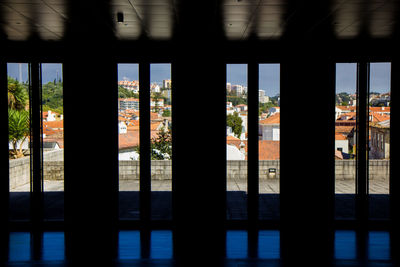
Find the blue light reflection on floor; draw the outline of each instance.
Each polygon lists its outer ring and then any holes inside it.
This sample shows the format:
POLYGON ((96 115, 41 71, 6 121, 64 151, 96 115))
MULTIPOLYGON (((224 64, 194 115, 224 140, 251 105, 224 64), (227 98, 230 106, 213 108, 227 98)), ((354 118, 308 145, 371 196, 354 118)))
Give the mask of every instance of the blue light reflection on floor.
POLYGON ((344 260, 354 260, 357 258, 356 239, 356 233, 355 231, 345 230, 339 230, 335 232, 334 255, 335 259, 344 260))
POLYGON ((368 259, 371 260, 389 260, 391 259, 390 252, 390 236, 389 232, 383 231, 370 231, 368 237, 368 259))
POLYGON ((31 260, 31 236, 29 232, 12 232, 9 236, 9 260, 10 262, 21 261, 27 261, 31 260))
POLYGON ((172 259, 173 257, 173 244, 172 231, 168 230, 155 230, 151 232, 151 237, 150 258, 153 259, 172 259))
POLYGON ((275 230, 260 230, 258 236, 258 257, 261 259, 279 259, 280 257, 280 232, 275 230))
POLYGON ((140 231, 121 231, 120 230, 119 235, 118 257, 118 258, 123 260, 128 259, 140 259, 141 257, 140 231))
POLYGON ((45 232, 43 233, 42 254, 42 260, 56 261, 59 260, 65 260, 65 243, 64 232, 45 232))
POLYGON ((248 236, 247 231, 239 230, 232 230, 226 232, 226 258, 229 259, 246 259, 248 256, 248 236))

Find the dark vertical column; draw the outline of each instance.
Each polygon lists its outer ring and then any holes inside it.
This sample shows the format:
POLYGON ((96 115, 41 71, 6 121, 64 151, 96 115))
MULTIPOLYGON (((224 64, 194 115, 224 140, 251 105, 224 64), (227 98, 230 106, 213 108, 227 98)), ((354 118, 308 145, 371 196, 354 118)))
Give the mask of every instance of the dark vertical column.
POLYGON ((35 61, 30 64, 30 113, 31 135, 31 218, 34 229, 35 230, 40 227, 43 220, 43 206, 42 183, 42 123, 41 100, 42 95, 41 92, 41 67, 40 63, 35 61))
POLYGON ((334 108, 335 101, 334 76, 334 65, 327 54, 318 51, 315 46, 322 45, 309 42, 306 42, 295 48, 284 47, 289 51, 281 65, 281 127, 280 131, 281 143, 281 225, 281 253, 284 261, 290 264, 293 260, 300 264, 301 259, 312 251, 311 261, 315 261, 319 264, 324 261, 329 261, 332 253, 333 237, 332 228, 334 208, 334 108), (305 102, 312 101, 312 106, 316 112, 304 113, 300 112, 304 106, 305 102), (308 100, 304 96, 309 96, 308 100))
MULTIPOLYGON (((391 244, 392 256, 398 263, 399 259, 398 250, 400 247, 400 213, 399 209, 400 205, 400 180, 395 178, 400 176, 400 169, 396 164, 399 160, 400 143, 398 138, 395 137, 400 135, 400 129, 395 125, 400 125, 399 106, 398 99, 400 99, 400 58, 398 54, 394 54, 391 66, 391 105, 390 149, 390 212, 391 234, 391 244)), ((398 47, 399 42, 397 41, 393 47, 398 47)))
POLYGON ((357 98, 357 128, 356 130, 357 134, 356 138, 357 142, 357 170, 356 181, 356 219, 358 222, 360 227, 365 226, 368 219, 368 149, 368 119, 369 114, 368 105, 369 77, 369 63, 363 61, 358 63, 357 98))
POLYGON ((68 59, 64 65, 64 82, 65 144, 65 220, 67 227, 67 246, 73 259, 94 259, 98 260, 111 258, 115 251, 116 225, 118 214, 118 161, 117 76, 117 67, 107 54, 97 54, 90 51, 90 47, 78 47, 79 54, 68 59), (91 77, 95 77, 90 83, 86 82, 91 77))
POLYGON ((110 265, 110 260, 116 256, 117 246, 118 194, 118 109, 117 64, 113 59, 112 54, 115 50, 114 44, 113 25, 109 1, 83 1, 77 2, 71 1, 68 7, 69 22, 66 29, 64 42, 66 59, 63 65, 64 85, 64 140, 65 148, 64 152, 65 164, 65 208, 66 242, 67 256, 73 264, 77 262, 81 265, 110 265))
POLYGON ((42 155, 43 157, 42 148, 42 110, 41 105, 42 101, 41 80, 41 64, 34 60, 30 65, 30 108, 31 130, 31 221, 33 226, 31 234, 31 244, 32 258, 35 260, 40 260, 41 252, 42 236, 41 229, 42 231, 43 213, 44 209, 42 180, 43 166, 42 155))
POLYGON ((259 211, 259 159, 258 136, 259 99, 258 96, 259 70, 257 61, 254 60, 248 63, 248 158, 247 156, 248 164, 248 200, 247 204, 249 229, 248 227, 248 247, 249 257, 256 258, 258 253, 258 233, 257 226, 259 211))
POLYGON ((248 64, 248 204, 248 217, 250 228, 254 228, 258 220, 259 206, 259 185, 258 181, 259 167, 258 132, 258 117, 259 113, 258 102, 258 89, 259 77, 258 63, 254 61, 248 64))
POLYGON ((0 261, 5 261, 7 258, 8 248, 8 234, 9 226, 8 228, 9 218, 9 165, 8 132, 8 113, 7 90, 8 86, 7 77, 7 63, 0 59, 0 93, 1 97, 0 108, 0 124, 3 130, 2 130, 0 135, 1 141, 1 153, 2 175, 3 179, 0 179, 0 224, 4 226, 0 228, 0 247, 5 248, 0 251, 0 261))
POLYGON ((215 265, 221 265, 225 240, 224 233, 226 190, 226 66, 221 57, 221 50, 216 31, 218 27, 214 22, 215 14, 219 12, 217 5, 207 5, 199 6, 184 2, 179 7, 180 21, 174 38, 176 58, 173 62, 173 94, 172 98, 173 104, 173 174, 174 234, 175 254, 181 266, 191 266, 195 260, 197 265, 207 265, 211 262, 215 265), (198 23, 205 17, 209 17, 206 23, 198 23), (197 82, 201 78, 206 79, 207 83, 197 82))
POLYGON ((139 78, 140 88, 139 92, 140 110, 140 217, 144 227, 149 226, 149 222, 151 218, 151 159, 150 120, 150 63, 141 61, 139 65, 139 78))

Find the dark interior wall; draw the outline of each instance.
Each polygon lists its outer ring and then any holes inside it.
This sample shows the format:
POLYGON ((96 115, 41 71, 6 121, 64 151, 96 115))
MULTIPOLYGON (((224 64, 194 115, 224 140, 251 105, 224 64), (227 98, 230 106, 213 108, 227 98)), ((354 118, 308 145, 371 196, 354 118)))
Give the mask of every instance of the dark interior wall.
MULTIPOLYGON (((90 4, 70 7, 71 19, 64 41, 46 42, 34 39, 24 42, 2 41, 5 48, 1 53, 1 69, 4 78, 5 64, 9 60, 63 61, 65 117, 65 219, 68 253, 73 257, 81 257, 83 253, 100 259, 115 255, 115 232, 117 228, 118 166, 117 96, 116 91, 117 72, 116 63, 120 60, 128 62, 172 62, 173 97, 173 137, 174 143, 173 176, 174 223, 176 252, 186 259, 201 258, 205 254, 217 258, 224 246, 225 208, 226 123, 225 96, 226 63, 240 62, 254 64, 266 62, 281 62, 281 172, 281 233, 284 256, 290 259, 294 255, 305 255, 310 249, 323 258, 331 252, 334 186, 333 168, 334 100, 334 61, 366 58, 392 60, 392 90, 393 94, 392 125, 397 123, 396 98, 399 85, 399 59, 395 55, 397 41, 364 39, 348 41, 333 40, 329 30, 325 30, 323 22, 312 35, 307 30, 320 19, 309 21, 311 15, 305 7, 303 15, 297 16, 282 40, 264 41, 251 39, 244 41, 225 41, 223 36, 218 5, 197 10, 198 6, 182 5, 182 15, 176 25, 173 39, 169 41, 153 41, 144 36, 136 41, 116 41, 106 2, 102 0, 97 15, 90 12, 90 4), (302 111, 313 105, 312 117, 302 111), (303 102, 305 92, 312 98, 312 102, 303 102), (199 23, 204 16, 211 18, 205 25, 199 23), (94 245, 90 251, 86 250, 89 242, 94 245)), ((398 182, 392 179, 393 226, 398 220, 398 182)), ((392 137, 392 166, 396 165, 398 141, 392 137)), ((8 183, 1 184, 2 196, 8 195, 8 183)), ((392 178, 397 174, 397 168, 392 168, 392 178)), ((2 211, 7 210, 6 204, 1 204, 2 211)), ((396 130, 393 126, 391 135, 396 136, 396 130)))

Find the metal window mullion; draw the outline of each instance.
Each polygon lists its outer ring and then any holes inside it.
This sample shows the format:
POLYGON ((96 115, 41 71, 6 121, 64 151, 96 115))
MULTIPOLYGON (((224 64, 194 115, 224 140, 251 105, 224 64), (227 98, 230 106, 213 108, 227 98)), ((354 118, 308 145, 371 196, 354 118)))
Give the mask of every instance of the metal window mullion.
POLYGON ((248 201, 247 205, 248 209, 248 218, 250 225, 256 225, 258 220, 259 204, 259 185, 258 181, 259 175, 259 169, 258 130, 258 115, 259 111, 258 94, 258 88, 259 76, 258 63, 252 62, 248 64, 248 153, 247 158, 248 162, 248 201))
MULTIPOLYGON (((1 201, 0 208, 1 212, 4 216, 2 218, 2 225, 7 225, 9 218, 9 193, 10 195, 9 188, 9 150, 8 145, 9 147, 8 132, 8 126, 7 128, 7 132, 3 131, 2 138, 4 141, 3 165, 7 163, 6 168, 7 170, 4 169, 3 175, 6 175, 7 178, 1 179, 0 189, 1 201)), ((0 82, 1 80, 0 88, 4 97, 0 105, 2 110, 1 124, 5 126, 8 125, 8 113, 7 92, 8 85, 7 76, 7 63, 4 61, 0 61, 0 82)), ((0 254, 0 258, 4 254, 0 254)))
POLYGON ((41 90, 41 67, 39 62, 32 62, 30 65, 30 114, 31 121, 30 123, 31 129, 31 198, 31 217, 34 226, 39 226, 38 224, 43 221, 43 197, 42 193, 43 189, 42 179, 43 175, 42 132, 42 116, 41 97, 42 99, 41 90))
POLYGON ((139 81, 140 85, 139 94, 140 126, 140 175, 140 219, 144 226, 148 225, 147 222, 149 222, 151 218, 151 159, 150 120, 150 66, 149 62, 140 62, 139 67, 139 81))
POLYGON ((368 158, 367 154, 368 140, 368 123, 369 115, 367 101, 368 103, 369 79, 369 63, 364 61, 359 63, 358 64, 357 87, 357 134, 356 138, 357 144, 357 159, 356 192, 356 218, 360 223, 365 222, 368 218, 368 158))

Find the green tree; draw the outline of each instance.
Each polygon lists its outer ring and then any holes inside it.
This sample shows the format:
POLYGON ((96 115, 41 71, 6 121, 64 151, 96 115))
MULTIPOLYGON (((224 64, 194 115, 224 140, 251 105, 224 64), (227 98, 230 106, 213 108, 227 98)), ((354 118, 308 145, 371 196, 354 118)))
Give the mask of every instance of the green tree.
POLYGON ((21 110, 25 109, 28 99, 28 94, 26 88, 20 83, 16 80, 10 77, 8 77, 8 106, 10 109, 17 110, 21 110))
POLYGON ((172 145, 171 130, 169 129, 167 130, 166 131, 164 127, 158 132, 157 137, 152 138, 151 149, 151 159, 154 160, 162 160, 171 159, 172 155, 172 145))
POLYGON ((133 91, 127 89, 122 86, 118 86, 118 98, 139 98, 138 94, 134 93, 133 91))
POLYGON ((9 154, 14 158, 19 158, 24 156, 23 153, 22 146, 24 142, 29 135, 30 131, 29 122, 29 112, 25 110, 28 99, 28 93, 26 87, 13 78, 8 77, 8 120, 9 124, 8 126, 9 142, 11 142, 13 149, 9 154), (17 147, 19 143, 20 145, 19 150, 17 147))
POLYGON ((161 115, 164 117, 171 117, 171 111, 169 110, 164 110, 163 114, 161 115))
MULTIPOLYGON (((172 158, 172 146, 171 129, 165 130, 164 126, 158 133, 156 137, 152 138, 151 143, 151 160, 168 160, 172 158)), ((136 147, 135 151, 140 155, 140 147, 136 147)))
POLYGON ((232 105, 235 106, 241 104, 246 104, 247 106, 247 99, 241 97, 235 96, 229 96, 228 94, 227 99, 228 102, 232 102, 232 105))
POLYGON ((235 112, 232 114, 227 115, 227 126, 231 127, 233 132, 237 138, 240 138, 241 132, 242 134, 242 120, 237 112, 235 112))
POLYGON ((8 109, 9 132, 9 142, 11 142, 13 149, 11 153, 12 157, 17 158, 24 157, 23 153, 22 146, 24 142, 29 135, 30 131, 29 124, 29 113, 24 110, 20 110, 8 109), (19 149, 17 148, 18 142, 20 146, 19 149))
POLYGON ((157 92, 153 94, 153 100, 155 104, 154 111, 155 112, 157 113, 159 110, 159 103, 158 103, 161 98, 161 93, 159 92, 157 92))
MULTIPOLYGON (((53 83, 55 82, 49 82, 46 84, 42 85, 42 105, 47 109, 61 113, 63 113, 58 111, 62 111, 63 107, 63 83, 59 82, 53 83)), ((45 109, 42 110, 46 111, 45 109)))

